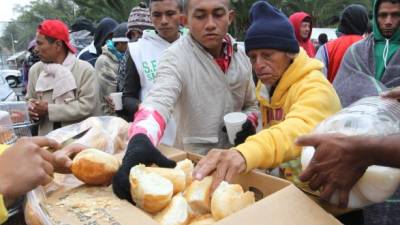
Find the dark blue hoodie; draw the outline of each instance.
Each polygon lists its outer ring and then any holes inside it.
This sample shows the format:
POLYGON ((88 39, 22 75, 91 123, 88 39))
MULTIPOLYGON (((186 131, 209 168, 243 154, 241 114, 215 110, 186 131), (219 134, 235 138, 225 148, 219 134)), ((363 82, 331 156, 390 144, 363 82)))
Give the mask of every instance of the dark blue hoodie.
POLYGON ((107 39, 107 38, 111 38, 112 33, 114 29, 118 26, 118 23, 113 19, 106 17, 100 21, 95 31, 94 36, 94 46, 96 50, 96 54, 88 49, 84 49, 82 53, 79 54, 79 59, 89 62, 94 67, 98 57, 102 54, 102 49, 101 49, 104 45, 107 39))

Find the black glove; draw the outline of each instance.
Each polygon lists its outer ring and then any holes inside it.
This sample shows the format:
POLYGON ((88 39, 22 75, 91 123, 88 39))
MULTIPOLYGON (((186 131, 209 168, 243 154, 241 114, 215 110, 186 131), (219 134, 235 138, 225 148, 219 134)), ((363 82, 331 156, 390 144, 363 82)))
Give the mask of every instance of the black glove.
POLYGON ((130 188, 129 175, 131 168, 139 164, 143 164, 149 166, 155 164, 161 167, 172 168, 176 167, 176 162, 170 160, 163 155, 161 153, 151 142, 148 137, 144 134, 137 134, 131 138, 128 145, 127 150, 123 159, 121 166, 113 178, 113 191, 119 198, 127 200, 133 203, 130 192, 130 188))
POLYGON ((239 145, 245 142, 246 138, 255 134, 256 133, 256 129, 254 127, 252 123, 248 118, 245 123, 242 126, 242 130, 236 134, 235 142, 235 146, 239 145))

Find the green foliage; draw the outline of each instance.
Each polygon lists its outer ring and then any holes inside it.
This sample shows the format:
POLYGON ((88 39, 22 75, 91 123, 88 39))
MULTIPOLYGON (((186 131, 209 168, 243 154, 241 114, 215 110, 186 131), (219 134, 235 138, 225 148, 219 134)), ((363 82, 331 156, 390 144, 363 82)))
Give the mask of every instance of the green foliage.
MULTIPOLYGON (((12 38, 17 41, 15 44, 16 51, 24 49, 29 41, 34 38, 36 28, 39 23, 45 19, 54 18, 60 19, 70 25, 77 17, 85 17, 94 22, 96 22, 105 17, 110 17, 120 22, 126 21, 132 8, 138 5, 140 1, 148 2, 148 0, 33 0, 30 5, 24 7, 20 7, 16 10, 21 13, 18 18, 7 26, 3 35, 0 39, 1 46, 5 46, 9 49, 11 49, 12 38)), ((271 4, 280 9, 288 16, 297 11, 304 11, 312 15, 315 27, 335 27, 339 18, 341 12, 347 5, 356 3, 364 5, 371 11, 372 0, 268 0, 271 4)), ((244 37, 244 33, 248 26, 249 22, 248 12, 255 0, 232 0, 232 4, 236 12, 236 18, 231 27, 230 33, 241 41, 244 37)))
MULTIPOLYGON (((303 11, 308 13, 313 16, 314 27, 335 27, 339 19, 341 13, 345 7, 351 4, 360 4, 365 6, 370 11, 372 6, 373 0, 269 0, 268 2, 284 12, 288 17, 295 12, 303 11)), ((232 3, 235 9, 236 13, 236 20, 234 21, 234 25, 231 29, 230 32, 240 40, 243 40, 244 33, 249 23, 248 15, 251 5, 257 1, 253 0, 232 0, 232 3)))
POLYGON ((372 6, 372 0, 332 0, 328 1, 324 0, 282 0, 280 6, 280 7, 287 15, 291 15, 295 12, 303 11, 308 13, 313 16, 314 27, 324 27, 332 25, 338 22, 341 13, 345 7, 351 4, 359 4, 363 5, 370 10, 372 6))
POLYGON ((11 51, 12 50, 12 38, 14 41, 14 47, 16 51, 20 51, 26 49, 28 43, 34 38, 36 31, 37 26, 45 19, 59 19, 69 24, 73 22, 75 18, 75 10, 76 6, 74 6, 73 2, 64 0, 35 0, 37 1, 32 1, 30 5, 23 7, 19 7, 16 9, 21 15, 15 20, 10 22, 3 32, 3 35, 0 39, 0 44, 5 48, 11 51))
POLYGON ((112 18, 120 22, 124 22, 128 19, 131 9, 136 6, 142 1, 139 0, 73 0, 75 4, 79 5, 79 14, 85 17, 94 21, 98 21, 103 18, 107 16, 112 18))

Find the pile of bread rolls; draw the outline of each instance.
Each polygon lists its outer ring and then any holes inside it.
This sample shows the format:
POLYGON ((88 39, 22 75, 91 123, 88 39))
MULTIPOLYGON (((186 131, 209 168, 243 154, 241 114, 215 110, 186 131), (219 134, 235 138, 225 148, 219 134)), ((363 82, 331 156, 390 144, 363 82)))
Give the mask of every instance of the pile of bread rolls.
POLYGON ((244 193, 242 187, 238 184, 233 185, 223 181, 212 194, 210 190, 212 181, 212 177, 207 177, 200 181, 192 181, 193 163, 187 159, 177 163, 176 168, 172 169, 153 167, 147 167, 143 165, 138 165, 132 168, 130 172, 131 195, 137 206, 149 214, 158 222, 162 225, 204 225, 216 223, 218 220, 222 219, 255 202, 254 193, 250 192, 244 193))

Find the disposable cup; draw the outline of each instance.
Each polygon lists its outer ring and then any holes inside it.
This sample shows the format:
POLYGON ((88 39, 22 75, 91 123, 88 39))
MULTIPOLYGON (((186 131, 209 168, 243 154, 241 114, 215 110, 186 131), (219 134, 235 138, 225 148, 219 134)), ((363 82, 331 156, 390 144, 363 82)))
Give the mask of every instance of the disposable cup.
POLYGON ((117 93, 112 93, 110 94, 110 98, 111 98, 114 104, 116 112, 117 111, 121 110, 123 109, 122 100, 122 92, 115 92, 117 93))
POLYGON ((224 120, 226 128, 228 134, 229 142, 234 145, 235 137, 236 139, 236 134, 242 130, 242 125, 246 122, 247 118, 247 115, 241 112, 233 112, 224 116, 224 120))

